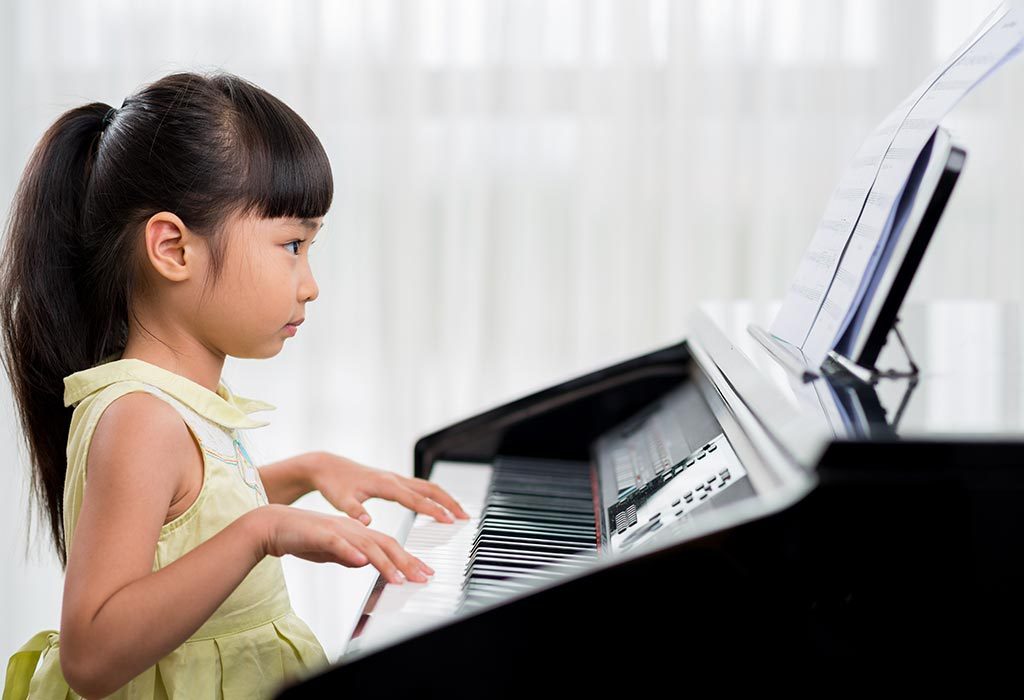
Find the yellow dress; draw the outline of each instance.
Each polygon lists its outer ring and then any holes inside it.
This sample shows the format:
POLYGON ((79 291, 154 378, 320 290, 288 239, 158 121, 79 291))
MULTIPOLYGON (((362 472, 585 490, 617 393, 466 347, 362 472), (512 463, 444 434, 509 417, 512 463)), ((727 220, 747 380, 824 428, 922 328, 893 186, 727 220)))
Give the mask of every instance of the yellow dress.
MULTIPOLYGON (((86 481, 86 459, 92 434, 103 411, 119 396, 141 390, 158 396, 176 408, 203 450, 204 481, 197 499, 186 511, 162 527, 156 548, 153 570, 166 566, 224 528, 244 513, 268 502, 257 470, 249 458, 240 430, 270 424, 247 416, 251 412, 276 408, 271 404, 235 395, 221 381, 216 393, 180 375, 138 359, 116 359, 113 354, 98 365, 65 377, 64 406, 75 405, 69 432, 64 499, 65 548, 70 551, 86 481)), ((327 664, 327 658, 316 636, 292 610, 279 558, 266 556, 186 642, 110 696, 119 700, 243 698, 247 700, 272 696, 285 682, 304 677, 327 664)), ((49 629, 38 634, 9 659, 3 700, 27 698, 42 700, 80 698, 64 681, 59 662, 59 634, 49 629)))

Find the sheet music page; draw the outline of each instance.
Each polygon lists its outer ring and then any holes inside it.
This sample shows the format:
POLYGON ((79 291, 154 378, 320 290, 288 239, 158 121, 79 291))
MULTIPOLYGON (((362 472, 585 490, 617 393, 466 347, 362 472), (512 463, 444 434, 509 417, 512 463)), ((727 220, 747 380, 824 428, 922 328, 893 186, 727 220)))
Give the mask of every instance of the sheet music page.
POLYGON ((1022 36, 1016 15, 1005 2, 995 9, 961 46, 890 113, 862 144, 829 200, 822 219, 803 258, 770 332, 804 351, 810 367, 818 367, 841 334, 867 287, 865 276, 873 272, 892 225, 892 215, 914 163, 941 119, 966 93, 1020 48, 1022 36))
POLYGON ((1016 13, 1010 11, 943 73, 914 106, 901 126, 883 160, 882 165, 819 313, 803 348, 808 360, 818 366, 839 339, 856 310, 876 270, 878 260, 891 232, 895 209, 915 162, 940 122, 959 100, 1000 65, 1021 50, 1024 35, 1016 13))
POLYGON ((923 150, 904 187, 904 191, 887 224, 890 231, 884 247, 876 250, 877 261, 873 260, 868 264, 876 268, 876 273, 866 276, 862 283, 863 289, 857 293, 861 298, 842 335, 832 349, 848 358, 854 358, 853 352, 860 348, 870 308, 876 303, 881 303, 885 300, 874 298, 882 281, 891 271, 887 269, 890 264, 900 265, 904 259, 910 244, 930 199, 929 193, 933 193, 944 171, 952 146, 948 133, 940 127, 923 150), (920 196, 921 202, 913 201, 920 196), (911 232, 904 236, 903 230, 911 232), (941 160, 942 167, 936 167, 941 160), (909 224, 912 228, 906 229, 909 224))

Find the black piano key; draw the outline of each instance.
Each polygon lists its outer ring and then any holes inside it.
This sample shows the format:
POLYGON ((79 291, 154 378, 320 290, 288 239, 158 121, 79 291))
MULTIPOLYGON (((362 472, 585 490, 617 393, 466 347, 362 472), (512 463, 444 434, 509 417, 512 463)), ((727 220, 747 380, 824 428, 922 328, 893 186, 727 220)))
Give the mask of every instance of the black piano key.
POLYGON ((474 553, 470 558, 463 570, 464 574, 468 573, 477 561, 484 559, 506 561, 529 561, 541 564, 550 563, 574 563, 578 565, 583 565, 592 560, 594 556, 585 556, 558 554, 547 554, 539 555, 531 553, 518 552, 501 548, 494 548, 474 553))
POLYGON ((535 551, 554 554, 561 553, 575 554, 581 552, 596 551, 597 543, 582 542, 541 541, 531 538, 526 539, 514 537, 489 536, 470 546, 470 556, 478 551, 486 551, 491 548, 498 546, 526 551, 535 551))
POLYGON ((553 532, 538 528, 515 527, 498 525, 490 525, 480 530, 477 539, 484 533, 503 534, 507 536, 520 535, 534 539, 562 543, 571 543, 578 542, 582 543, 595 541, 595 536, 587 534, 580 534, 553 532))
POLYGON ((570 535, 583 535, 592 537, 596 531, 593 526, 588 527, 574 524, 569 525, 553 523, 536 522, 525 520, 515 520, 499 518, 490 518, 481 522, 481 530, 496 529, 535 531, 540 531, 570 535))
POLYGON ((591 562, 598 553, 598 528, 594 510, 594 497, 589 466, 585 463, 559 460, 499 457, 493 464, 494 474, 464 569, 460 609, 489 603, 575 571, 591 562))
POLYGON ((574 512, 561 510, 554 508, 531 507, 492 503, 481 509, 481 515, 490 513, 519 515, 525 517, 556 518, 570 522, 585 522, 593 525, 595 515, 592 508, 585 512, 574 512))
POLYGON ((527 561, 480 558, 472 568, 472 572, 486 569, 498 571, 507 571, 514 576, 521 571, 536 571, 542 569, 553 573, 559 571, 574 571, 580 568, 579 564, 560 562, 535 562, 527 561))

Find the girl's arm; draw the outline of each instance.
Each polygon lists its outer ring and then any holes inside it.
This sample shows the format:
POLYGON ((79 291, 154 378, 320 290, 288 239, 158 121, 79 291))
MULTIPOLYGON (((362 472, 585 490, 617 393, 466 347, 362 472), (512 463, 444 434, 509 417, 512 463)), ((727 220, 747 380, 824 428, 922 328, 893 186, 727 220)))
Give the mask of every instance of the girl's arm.
POLYGON ((209 539, 158 571, 152 571, 157 540, 171 503, 183 494, 189 472, 202 470, 202 456, 186 425, 172 407, 150 394, 138 392, 119 397, 103 413, 96 426, 88 456, 87 483, 68 558, 61 626, 60 664, 66 681, 78 694, 89 697, 109 695, 186 641, 212 614, 263 557, 291 554, 316 562, 331 562, 356 567, 372 564, 391 583, 401 583, 403 577, 423 583, 433 571, 391 537, 367 528, 351 518, 328 515, 279 505, 268 505, 248 512, 209 539))
POLYGON ((186 425, 173 407, 148 393, 134 392, 117 399, 102 413, 93 435, 87 462, 87 482, 67 564, 61 627, 61 667, 70 686, 84 697, 104 696, 114 691, 181 644, 201 626, 262 558, 260 537, 252 518, 240 518, 210 539, 161 570, 152 572, 156 543, 170 506, 189 473, 202 472, 202 456, 186 425))
POLYGON ((316 489, 314 477, 320 453, 312 452, 298 455, 269 464, 259 468, 260 477, 270 503, 289 505, 302 496, 316 489))
POLYGON ((307 493, 317 489, 336 508, 369 526, 371 519, 362 502, 369 498, 380 497, 397 502, 416 512, 429 515, 441 522, 453 522, 449 511, 459 518, 467 520, 470 516, 453 497, 438 485, 421 478, 409 478, 387 471, 371 468, 349 459, 322 450, 303 454, 264 466, 259 471, 269 502, 288 505, 307 493))

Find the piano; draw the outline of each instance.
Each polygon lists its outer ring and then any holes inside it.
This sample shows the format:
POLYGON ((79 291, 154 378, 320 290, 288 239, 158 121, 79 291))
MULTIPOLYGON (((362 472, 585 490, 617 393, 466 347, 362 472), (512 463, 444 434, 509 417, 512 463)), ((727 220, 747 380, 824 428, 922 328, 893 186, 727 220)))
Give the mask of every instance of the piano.
MULTIPOLYGON (((345 654, 327 669, 281 691, 281 699, 405 690, 436 695, 536 691, 539 679, 559 679, 579 691, 606 691, 616 683, 643 687, 645 676, 685 678, 693 660, 755 653, 801 657, 984 649, 1021 622, 1024 546, 1024 386, 1020 377, 1024 330, 1019 307, 1011 303, 951 301, 907 304, 899 325, 921 373, 874 379, 833 353, 813 382, 794 377, 747 332, 750 324, 769 325, 778 305, 737 302, 703 304, 687 320, 687 336, 678 343, 594 371, 460 421, 417 440, 414 451, 415 474, 441 483, 474 518, 446 525, 412 512, 398 539, 438 572, 428 583, 376 584, 345 654)), ((891 339, 879 356, 878 367, 906 366, 907 356, 891 339)))

